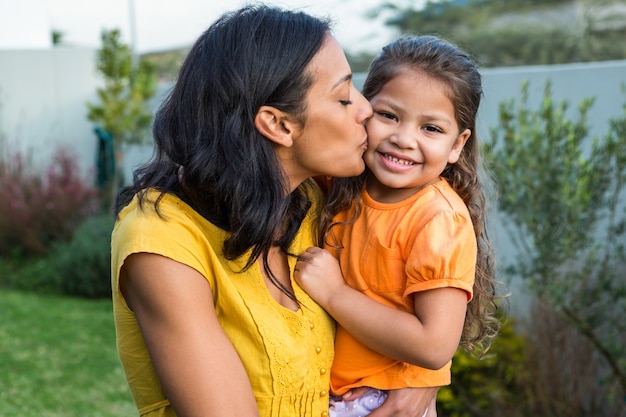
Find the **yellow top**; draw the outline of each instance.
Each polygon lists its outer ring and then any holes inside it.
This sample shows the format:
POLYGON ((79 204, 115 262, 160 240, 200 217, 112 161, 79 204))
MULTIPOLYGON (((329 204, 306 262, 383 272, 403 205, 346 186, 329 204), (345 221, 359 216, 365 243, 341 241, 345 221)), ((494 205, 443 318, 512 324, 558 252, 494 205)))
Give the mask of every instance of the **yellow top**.
MULTIPOLYGON (((165 195, 159 204, 160 217, 154 210, 153 200, 158 194, 153 190, 141 209, 136 198, 122 210, 112 234, 112 273, 113 305, 119 355, 140 416, 175 416, 157 378, 134 314, 128 307, 120 292, 119 273, 125 259, 133 253, 146 252, 162 255, 194 268, 204 276, 211 286, 217 315, 221 324, 241 358, 251 383, 261 417, 297 417, 310 416, 318 417, 327 415, 328 403, 329 375, 333 357, 334 323, 330 317, 301 290, 292 278, 292 284, 296 295, 303 307, 294 312, 278 304, 269 293, 257 263, 243 273, 238 273, 245 260, 227 261, 220 255, 225 232, 210 223, 182 201, 173 195, 165 195)), ((294 254, 300 253, 313 244, 314 210, 310 210, 291 249, 294 254)), ((296 260, 290 256, 289 262, 292 272, 296 260)))

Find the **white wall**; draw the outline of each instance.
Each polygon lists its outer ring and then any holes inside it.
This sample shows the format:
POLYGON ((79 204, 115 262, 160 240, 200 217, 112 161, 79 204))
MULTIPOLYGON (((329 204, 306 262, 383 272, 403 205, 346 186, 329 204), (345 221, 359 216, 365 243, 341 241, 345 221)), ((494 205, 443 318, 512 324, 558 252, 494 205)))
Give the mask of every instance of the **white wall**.
POLYGON ((46 162, 58 145, 68 146, 77 156, 82 169, 91 169, 95 166, 96 139, 92 124, 86 119, 87 110, 86 103, 96 101, 96 89, 99 84, 95 67, 95 50, 79 48, 54 48, 35 50, 0 50, 0 133, 12 148, 31 153, 35 162, 46 162))
POLYGON ((482 69, 484 94, 479 114, 480 135, 487 135, 489 127, 498 126, 498 105, 502 100, 519 97, 522 80, 529 82, 529 107, 536 109, 543 98, 546 79, 551 81, 554 101, 568 100, 571 111, 575 111, 582 100, 589 97, 594 97, 595 101, 588 115, 591 130, 589 134, 601 136, 605 134, 608 128, 608 119, 623 116, 622 106, 626 103, 626 95, 621 89, 621 84, 626 84, 626 60, 589 63, 544 66, 534 66, 482 69))

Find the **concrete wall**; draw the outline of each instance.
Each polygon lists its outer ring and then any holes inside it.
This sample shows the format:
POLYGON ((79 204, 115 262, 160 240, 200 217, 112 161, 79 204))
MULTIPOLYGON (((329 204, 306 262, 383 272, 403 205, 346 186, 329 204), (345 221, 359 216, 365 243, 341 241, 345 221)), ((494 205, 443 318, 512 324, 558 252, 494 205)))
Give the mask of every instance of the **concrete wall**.
POLYGON ((623 115, 622 107, 626 102, 626 95, 621 89, 621 85, 626 83, 626 61, 609 61, 593 63, 543 66, 533 66, 487 69, 482 70, 485 95, 479 113, 480 134, 487 134, 489 128, 498 126, 498 105, 502 100, 519 97, 522 80, 529 82, 529 106, 536 109, 543 98, 546 79, 551 81, 554 101, 568 100, 571 111, 576 111, 578 105, 584 98, 593 97, 595 101, 588 115, 592 135, 602 136, 607 132, 609 119, 623 115))
POLYGON ((96 101, 96 89, 99 84, 95 66, 95 50, 79 48, 53 48, 37 50, 0 50, 0 133, 11 149, 30 153, 35 162, 46 163, 58 145, 67 147, 76 154, 81 167, 86 170, 93 169, 95 163, 96 141, 92 124, 86 118, 87 110, 86 103, 96 101))

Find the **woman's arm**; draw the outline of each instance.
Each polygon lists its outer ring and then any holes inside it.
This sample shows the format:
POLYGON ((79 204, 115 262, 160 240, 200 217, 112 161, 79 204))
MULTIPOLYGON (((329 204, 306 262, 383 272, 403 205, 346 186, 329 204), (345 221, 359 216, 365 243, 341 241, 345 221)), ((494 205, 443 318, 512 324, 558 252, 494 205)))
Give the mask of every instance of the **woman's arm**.
POLYGON ((237 416, 258 416, 258 410, 246 372, 234 348, 219 324, 215 310, 210 286, 204 277, 192 268, 160 255, 141 253, 129 256, 121 270, 120 283, 121 290, 130 308, 134 311, 157 374, 165 393, 178 417, 237 416))
POLYGON ((439 369, 451 359, 458 346, 463 328, 467 303, 467 295, 464 290, 453 288, 443 288, 419 292, 414 295, 415 314, 401 311, 382 304, 351 288, 344 282, 338 262, 328 251, 312 246, 304 254, 300 256, 295 269, 295 278, 305 291, 357 339, 375 351, 398 360, 430 369, 439 369))

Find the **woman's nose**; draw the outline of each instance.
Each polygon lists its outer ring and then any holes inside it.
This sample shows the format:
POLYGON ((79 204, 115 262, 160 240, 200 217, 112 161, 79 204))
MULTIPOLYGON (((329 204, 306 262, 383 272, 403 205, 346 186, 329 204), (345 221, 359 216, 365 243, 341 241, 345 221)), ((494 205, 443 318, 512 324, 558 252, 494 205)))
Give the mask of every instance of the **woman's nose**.
POLYGON ((372 107, 368 100, 357 90, 355 98, 353 101, 357 106, 357 122, 361 123, 365 123, 368 119, 372 117, 373 113, 372 107))

